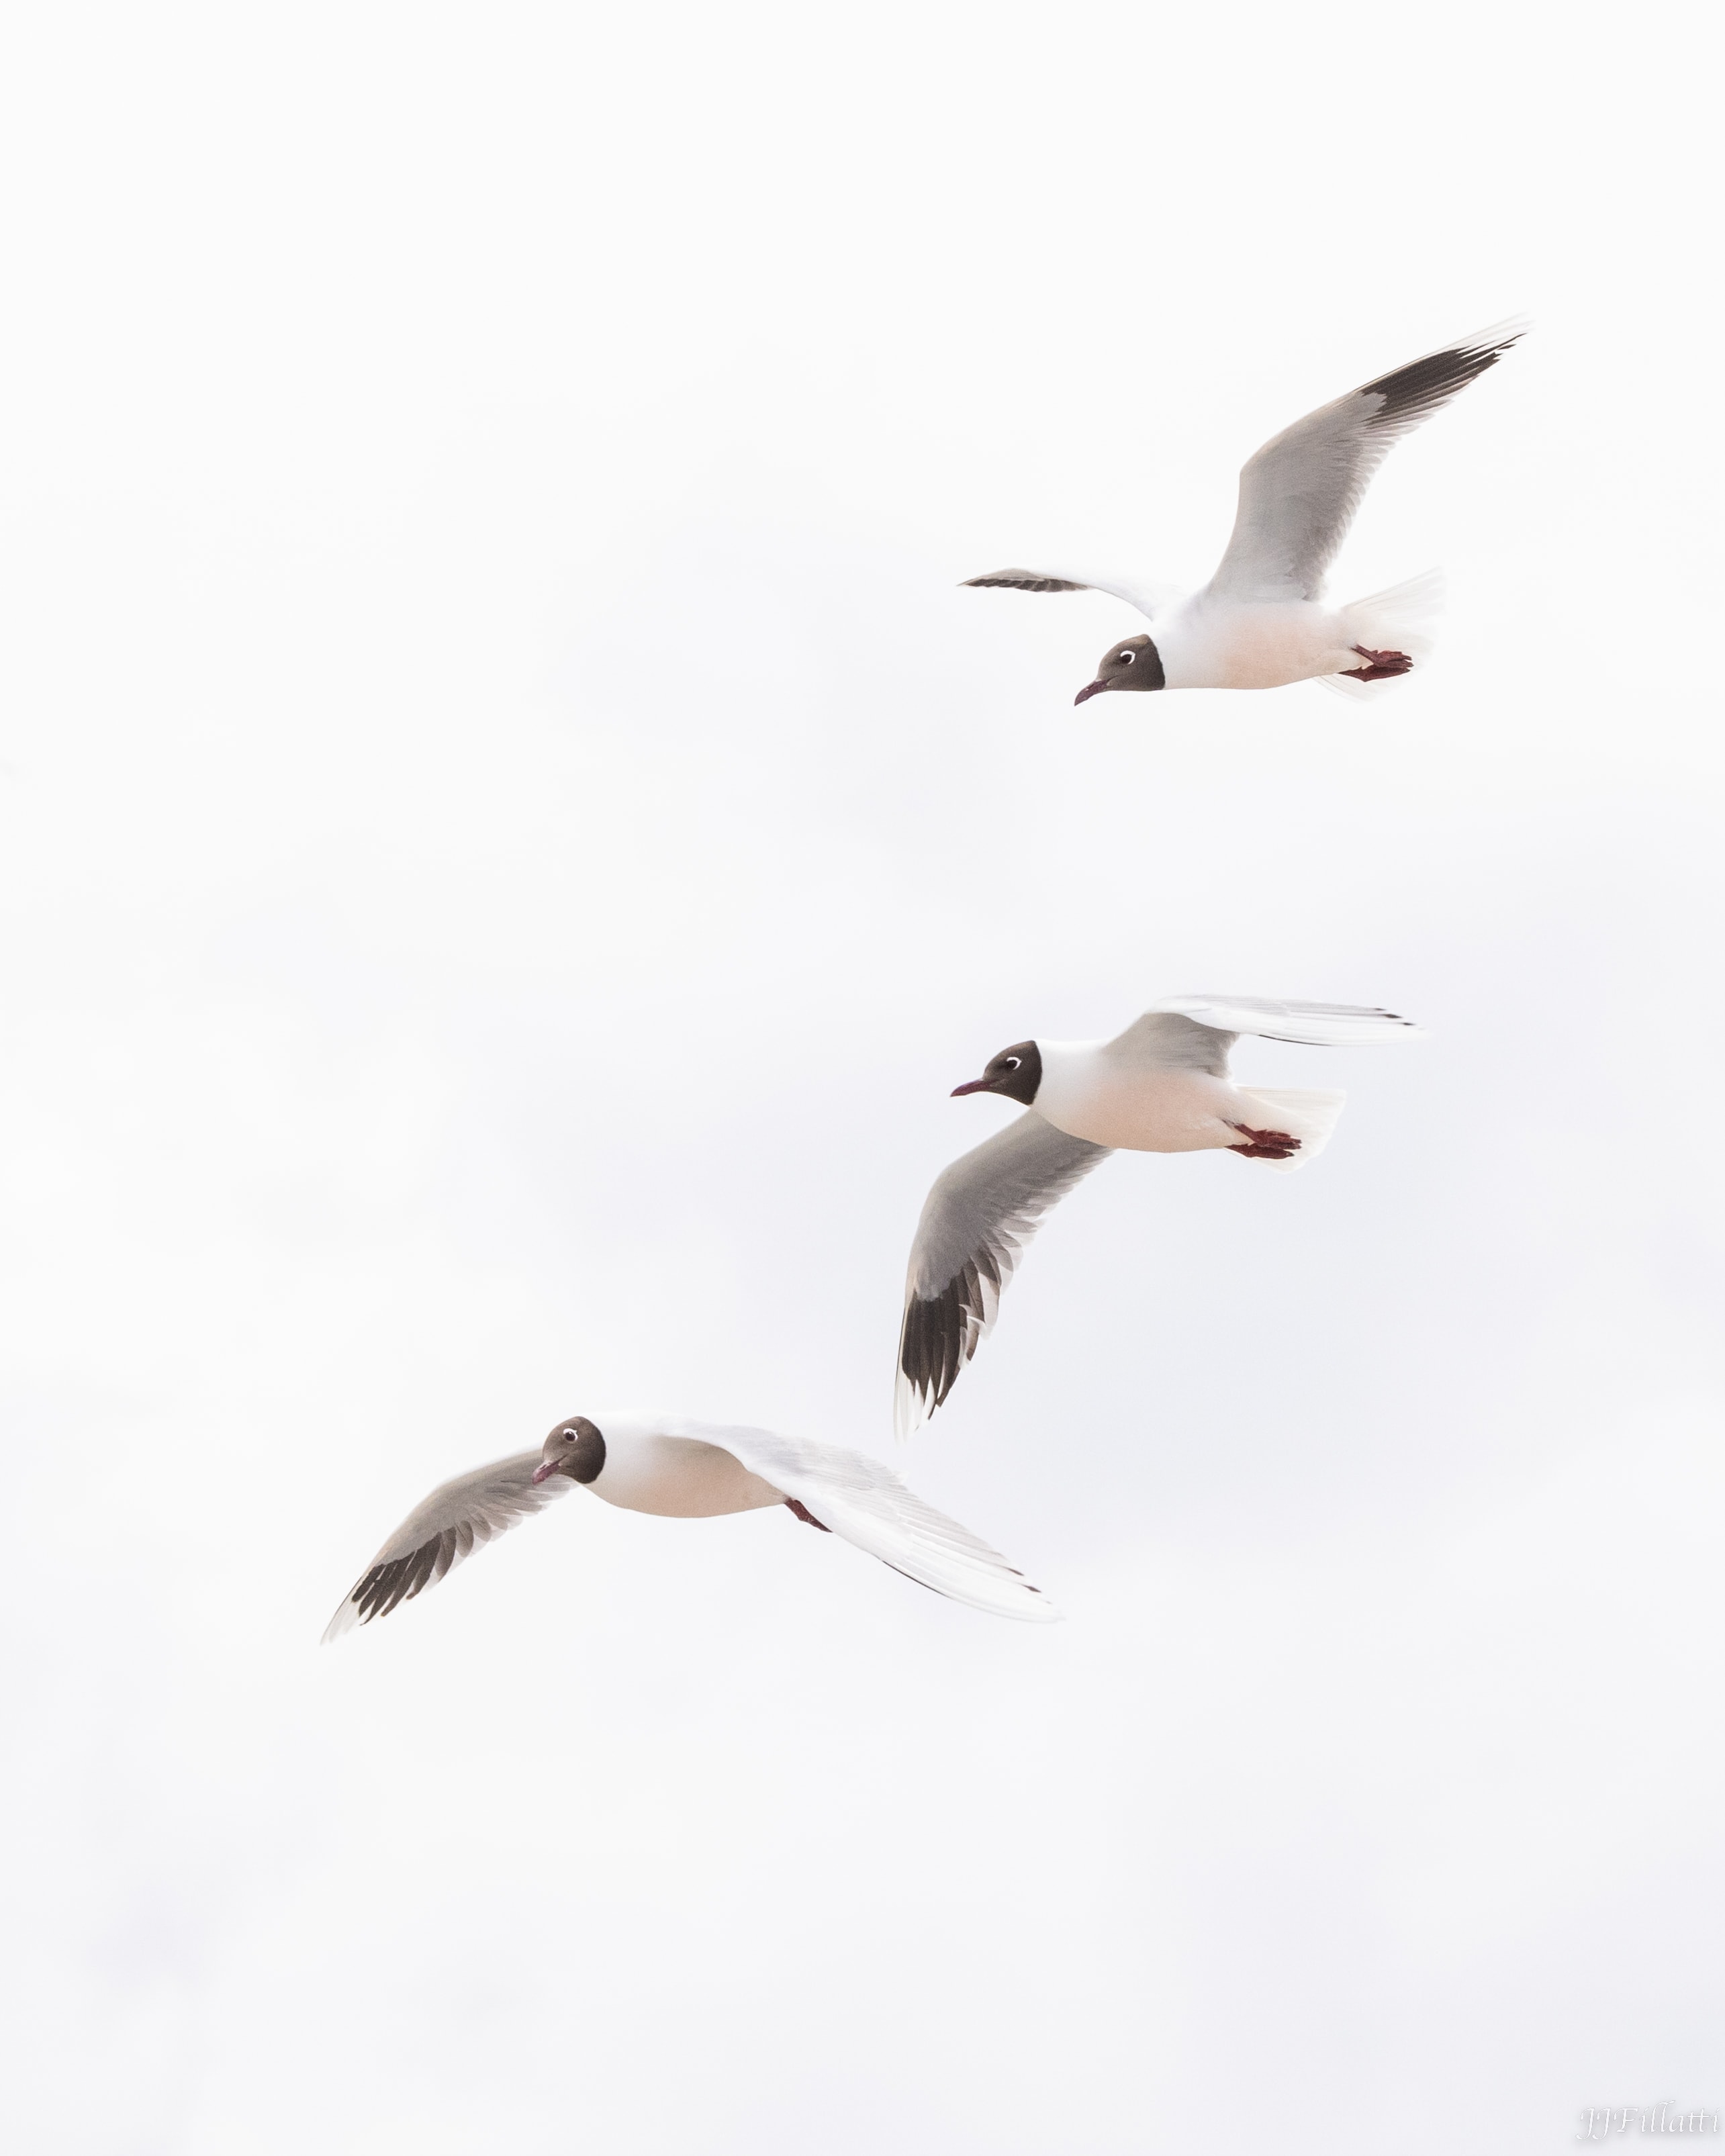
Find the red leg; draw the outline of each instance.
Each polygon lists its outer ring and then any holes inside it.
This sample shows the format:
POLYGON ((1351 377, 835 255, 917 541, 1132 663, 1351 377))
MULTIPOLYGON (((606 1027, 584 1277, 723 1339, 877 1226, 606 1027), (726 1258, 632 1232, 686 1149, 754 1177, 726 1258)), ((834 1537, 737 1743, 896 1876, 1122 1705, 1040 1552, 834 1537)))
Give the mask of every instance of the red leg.
POLYGON ((793 1497, 787 1497, 784 1502, 787 1507, 796 1517, 824 1532, 831 1532, 824 1524, 814 1517, 800 1502, 793 1497))
POLYGON ((1230 1124, 1230 1127, 1239 1130, 1248 1142, 1226 1148, 1249 1158, 1285 1159, 1291 1157, 1301 1148, 1300 1139, 1285 1132, 1257 1129, 1241 1124, 1230 1124))
POLYGON ((1343 677, 1368 681, 1399 677, 1411 670, 1414 662, 1410 655, 1394 650, 1373 650, 1357 644, 1351 649, 1368 663, 1363 667, 1343 670, 1343 677))

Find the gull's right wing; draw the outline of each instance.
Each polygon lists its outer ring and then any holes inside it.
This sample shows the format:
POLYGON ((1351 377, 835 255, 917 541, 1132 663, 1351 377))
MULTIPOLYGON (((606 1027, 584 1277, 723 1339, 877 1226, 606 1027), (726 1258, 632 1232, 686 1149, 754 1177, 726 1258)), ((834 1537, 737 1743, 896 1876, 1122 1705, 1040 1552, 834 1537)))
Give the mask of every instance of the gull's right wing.
POLYGON ((539 1447, 451 1479, 433 1491, 387 1541, 335 1613, 323 1636, 326 1644, 382 1614, 436 1583, 475 1548, 545 1507, 573 1486, 567 1476, 552 1476, 536 1486, 531 1480, 543 1455, 539 1447))
POLYGON ((1036 593, 1064 593, 1092 588, 1122 599, 1152 619, 1185 595, 1179 587, 1142 578, 1103 579, 1019 568, 1004 568, 963 581, 965 588, 1006 588, 1036 593))
POLYGON ((994 1321, 1000 1294, 1045 1213, 1106 1155, 1109 1148, 1061 1132, 1032 1109, 947 1168, 935 1182, 922 1209, 908 1266, 896 1387, 896 1419, 900 1435, 907 1435, 941 1405, 994 1321))

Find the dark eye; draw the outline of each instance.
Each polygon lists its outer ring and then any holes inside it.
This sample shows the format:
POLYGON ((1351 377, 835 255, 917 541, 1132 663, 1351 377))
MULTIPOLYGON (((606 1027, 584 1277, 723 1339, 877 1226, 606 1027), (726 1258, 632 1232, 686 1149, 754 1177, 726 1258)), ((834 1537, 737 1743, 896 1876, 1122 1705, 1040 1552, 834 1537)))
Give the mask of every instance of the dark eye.
POLYGON ((1015 1056, 1009 1056, 1003 1059, 1003 1067, 1009 1070, 1014 1070, 1019 1067, 1020 1060, 1015 1056))
POLYGON ((1121 664, 1128 665, 1132 663, 1136 655, 1133 651, 1127 649, 1121 652, 1118 655, 1121 664))
POLYGON ((578 1433, 572 1428, 562 1430, 560 1435, 562 1440, 567 1442, 572 1443, 577 1441, 578 1433))

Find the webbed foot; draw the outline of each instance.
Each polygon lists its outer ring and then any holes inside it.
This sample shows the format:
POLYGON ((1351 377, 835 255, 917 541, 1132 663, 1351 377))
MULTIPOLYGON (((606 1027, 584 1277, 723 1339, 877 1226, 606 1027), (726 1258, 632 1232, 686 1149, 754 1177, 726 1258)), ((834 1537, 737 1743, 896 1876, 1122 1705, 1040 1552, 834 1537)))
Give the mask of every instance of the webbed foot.
POLYGON ((1247 1142, 1226 1148, 1246 1157, 1281 1160, 1290 1158, 1301 1148, 1301 1140, 1289 1133, 1254 1128, 1240 1123, 1229 1126, 1240 1131, 1247 1142))
POLYGON ((1356 644, 1351 649, 1368 663, 1362 667, 1343 670, 1343 677, 1368 681, 1400 677, 1412 670, 1414 660, 1409 654, 1394 650, 1375 650, 1356 644))

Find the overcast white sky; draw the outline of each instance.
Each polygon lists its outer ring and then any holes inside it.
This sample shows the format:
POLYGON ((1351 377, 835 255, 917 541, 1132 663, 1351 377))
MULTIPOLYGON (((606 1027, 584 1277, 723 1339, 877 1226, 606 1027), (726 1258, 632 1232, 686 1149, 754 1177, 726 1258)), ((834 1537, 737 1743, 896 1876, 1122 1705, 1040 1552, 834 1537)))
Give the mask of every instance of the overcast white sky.
POLYGON ((0 880, 5 1446, 7 2107, 32 2155, 1020 2156, 1560 2149, 1587 2104, 1722 2104, 1721 1144, 1715 82, 1701 8, 981 6, 62 6, 15 13, 0 68, 0 880), (605 1403, 762 1422, 892 1455, 890 1377, 905 1254, 931 1176, 1004 1114, 947 1091, 1008 1040, 1111 1032, 1158 994, 1196 988, 1389 1003, 1435 1032, 1394 1054, 1242 1046, 1245 1076, 1350 1089, 1331 1151, 1292 1179, 1215 1157, 1118 1159, 1053 1218, 979 1363, 900 1466, 1060 1600, 1064 1627, 1016 1628, 939 1601, 778 1514, 666 1524, 573 1501, 341 1651, 315 1643, 357 1567, 429 1485, 605 1403), (1367 711, 1319 690, 1070 701, 1129 616, 1116 602, 957 591, 1002 562, 1081 557, 1197 581, 1226 536, 1237 465, 1271 431, 1373 372, 1522 308, 1538 334, 1390 460, 1337 572, 1344 597, 1444 562, 1452 607, 1431 675, 1367 711))

